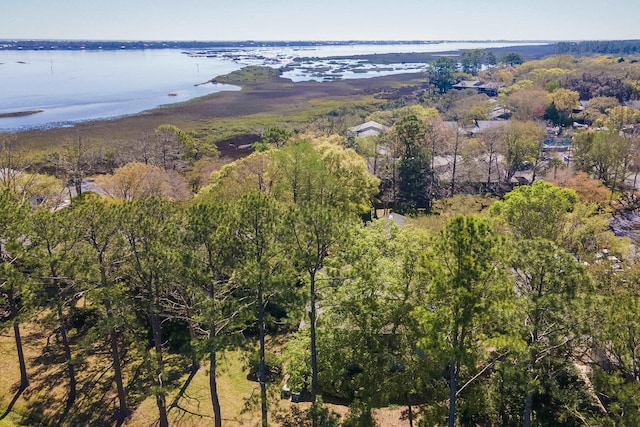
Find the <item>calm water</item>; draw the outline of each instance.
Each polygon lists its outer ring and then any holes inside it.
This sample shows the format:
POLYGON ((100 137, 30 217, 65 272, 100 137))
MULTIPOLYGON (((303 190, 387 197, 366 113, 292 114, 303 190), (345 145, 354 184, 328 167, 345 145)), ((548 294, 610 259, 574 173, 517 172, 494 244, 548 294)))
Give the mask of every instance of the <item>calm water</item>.
POLYGON ((331 60, 325 58, 337 56, 351 56, 374 53, 411 52, 432 52, 471 48, 498 47, 528 43, 447 43, 436 44, 326 46, 308 47, 234 48, 187 52, 173 49, 157 50, 83 51, 16 51, 0 50, 0 114, 22 111, 44 110, 40 113, 16 118, 0 118, 0 132, 38 127, 67 126, 79 121, 110 118, 142 112, 161 105, 184 101, 223 90, 240 90, 234 86, 204 83, 217 76, 225 74, 247 65, 290 66, 284 77, 297 81, 306 80, 329 80, 339 78, 359 78, 422 70, 426 64, 403 64, 375 65, 351 59, 331 60))
POLYGON ((216 76, 236 70, 242 67, 230 61, 194 58, 175 50, 149 50, 145 51, 0 51, 0 113, 20 111, 45 110, 37 114, 15 118, 0 118, 0 131, 42 126, 62 126, 78 121, 114 117, 141 112, 160 105, 184 101, 197 97, 224 90, 238 90, 237 86, 206 84, 195 86, 216 76))

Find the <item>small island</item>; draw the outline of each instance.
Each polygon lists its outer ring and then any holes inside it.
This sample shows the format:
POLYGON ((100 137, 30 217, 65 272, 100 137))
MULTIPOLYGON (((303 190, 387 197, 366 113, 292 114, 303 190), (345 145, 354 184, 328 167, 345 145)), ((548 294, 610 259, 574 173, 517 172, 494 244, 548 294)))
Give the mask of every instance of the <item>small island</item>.
POLYGON ((13 118, 27 116, 37 114, 42 112, 45 110, 32 110, 28 111, 23 111, 4 113, 0 113, 0 118, 13 118))

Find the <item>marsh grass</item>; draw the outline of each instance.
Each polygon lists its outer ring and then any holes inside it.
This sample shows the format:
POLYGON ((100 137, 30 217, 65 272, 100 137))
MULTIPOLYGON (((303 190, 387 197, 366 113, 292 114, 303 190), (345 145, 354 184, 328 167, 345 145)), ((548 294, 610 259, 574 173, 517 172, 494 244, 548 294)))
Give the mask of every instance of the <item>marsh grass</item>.
POLYGON ((261 83, 278 81, 281 72, 277 69, 264 66, 248 66, 223 76, 220 76, 212 80, 211 82, 235 85, 243 85, 261 83))
POLYGON ((169 105, 135 115, 113 119, 79 123, 72 127, 27 130, 15 133, 18 145, 33 159, 37 161, 56 151, 60 151, 64 145, 75 138, 81 137, 89 144, 98 148, 108 148, 120 143, 132 143, 143 134, 152 132, 161 124, 172 124, 182 129, 192 130, 201 135, 206 135, 216 142, 248 134, 254 134, 269 126, 281 126, 293 129, 302 129, 310 125, 314 119, 341 109, 357 108, 372 111, 381 108, 387 101, 377 98, 379 94, 388 93, 389 89, 419 85, 424 81, 422 76, 409 74, 363 79, 338 81, 322 83, 314 82, 294 82, 277 77, 277 70, 261 67, 249 67, 216 80, 226 79, 243 87, 242 91, 216 93, 182 103, 169 105))

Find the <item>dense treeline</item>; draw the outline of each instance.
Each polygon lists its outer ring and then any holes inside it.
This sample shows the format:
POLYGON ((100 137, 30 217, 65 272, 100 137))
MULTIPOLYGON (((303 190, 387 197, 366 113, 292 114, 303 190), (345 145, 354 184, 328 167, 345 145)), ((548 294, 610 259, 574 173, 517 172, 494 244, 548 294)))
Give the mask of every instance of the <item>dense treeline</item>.
MULTIPOLYGON (((47 350, 58 353, 67 387, 63 413, 39 412, 40 423, 120 423, 147 395, 155 400, 160 425, 169 425, 171 411, 180 412, 182 381, 205 361, 210 374, 210 396, 217 426, 224 417, 216 386, 216 360, 225 348, 255 339, 259 342, 254 375, 260 386, 263 425, 268 424, 270 404, 266 385, 277 376, 267 336, 296 330, 285 351, 290 389, 341 400, 351 406, 343 425, 373 425, 373 408, 395 404, 405 405, 412 423, 507 425, 551 425, 561 418, 568 425, 586 420, 593 423, 627 423, 635 411, 616 408, 637 406, 635 394, 619 391, 638 386, 632 366, 639 362, 618 330, 633 332, 635 323, 633 276, 637 268, 632 256, 620 267, 611 258, 621 245, 610 234, 597 205, 581 202, 575 192, 540 181, 518 188, 493 205, 487 215, 454 217, 439 231, 428 233, 399 227, 385 220, 363 223, 359 215, 367 211, 378 185, 357 153, 327 142, 290 142, 282 148, 260 152, 222 168, 194 201, 186 204, 146 197, 110 200, 87 193, 75 199, 70 207, 55 211, 29 209, 7 190, 2 191, 2 288, 5 324, 13 325, 17 347, 22 346, 19 333, 23 322, 34 323, 58 337, 47 350), (78 389, 100 385, 109 398, 89 412, 77 411, 78 389), (112 379, 106 382, 87 377, 95 369, 112 379), (602 245, 612 249, 603 257, 602 245)), ((336 418, 316 408, 310 418, 332 424, 336 418)), ((28 386, 31 367, 24 359, 20 392, 28 386)))
POLYGON ((574 54, 578 55, 599 54, 609 54, 632 55, 637 55, 640 51, 640 40, 612 40, 610 41, 592 41, 570 42, 559 42, 555 45, 556 53, 559 54, 574 54))

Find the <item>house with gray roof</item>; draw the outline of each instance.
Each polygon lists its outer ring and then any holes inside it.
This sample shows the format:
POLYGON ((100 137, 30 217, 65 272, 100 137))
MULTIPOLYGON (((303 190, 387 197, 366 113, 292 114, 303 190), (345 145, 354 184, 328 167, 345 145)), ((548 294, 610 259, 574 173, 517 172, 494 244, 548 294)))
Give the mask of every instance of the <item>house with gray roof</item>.
POLYGON ((390 128, 386 126, 374 121, 370 121, 354 127, 349 128, 348 131, 350 132, 356 137, 377 136, 381 133, 388 130, 390 128))
POLYGON ((640 100, 629 100, 631 101, 627 101, 623 104, 626 106, 633 109, 640 110, 640 100))
POLYGON ((482 82, 478 80, 464 80, 457 83, 452 86, 453 88, 458 90, 469 89, 477 89, 481 84, 482 86, 482 82))
POLYGON ((479 93, 483 93, 489 96, 497 96, 499 89, 505 86, 503 83, 491 82, 484 83, 478 80, 464 80, 459 82, 452 86, 455 89, 459 90, 470 89, 474 89, 479 93))
POLYGON ((446 121, 443 123, 450 128, 455 131, 457 129, 461 133, 466 135, 469 137, 480 134, 489 130, 494 129, 499 129, 506 125, 509 122, 505 120, 476 120, 473 124, 460 129, 457 122, 453 121, 446 121))

